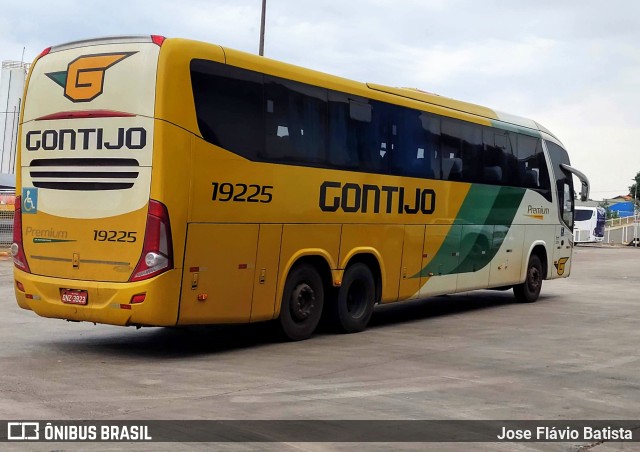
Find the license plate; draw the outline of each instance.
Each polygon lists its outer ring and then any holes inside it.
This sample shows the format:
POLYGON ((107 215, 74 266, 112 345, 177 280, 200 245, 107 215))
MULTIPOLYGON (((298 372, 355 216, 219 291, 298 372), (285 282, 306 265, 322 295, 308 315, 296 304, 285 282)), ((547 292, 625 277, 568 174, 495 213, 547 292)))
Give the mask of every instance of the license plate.
POLYGON ((61 302, 68 304, 82 305, 86 305, 88 301, 88 293, 86 290, 62 289, 61 292, 61 302))

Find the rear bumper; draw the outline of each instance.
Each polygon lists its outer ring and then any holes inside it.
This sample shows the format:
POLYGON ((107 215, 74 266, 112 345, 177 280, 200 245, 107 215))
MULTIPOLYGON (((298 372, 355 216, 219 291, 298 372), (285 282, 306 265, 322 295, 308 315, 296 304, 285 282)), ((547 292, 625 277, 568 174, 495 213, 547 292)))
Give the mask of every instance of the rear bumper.
POLYGON ((14 268, 14 278, 24 286, 24 292, 18 289, 18 285, 14 283, 17 302, 21 308, 33 311, 41 316, 46 317, 124 326, 134 325, 153 326, 174 326, 177 322, 180 289, 181 269, 173 269, 147 281, 122 283, 87 281, 48 277, 30 274, 14 268), (86 290, 88 294, 88 305, 73 305, 62 303, 60 289, 75 289, 86 290), (131 304, 132 296, 145 293, 144 303, 131 304))

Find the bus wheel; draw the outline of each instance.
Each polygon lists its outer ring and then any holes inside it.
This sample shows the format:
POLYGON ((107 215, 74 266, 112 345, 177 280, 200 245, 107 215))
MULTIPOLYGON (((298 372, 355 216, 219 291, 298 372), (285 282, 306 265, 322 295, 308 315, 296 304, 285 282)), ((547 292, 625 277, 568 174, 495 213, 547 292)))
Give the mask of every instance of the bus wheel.
POLYGON ((374 278, 368 266, 362 263, 357 263, 348 267, 345 273, 340 290, 339 288, 337 299, 332 307, 332 322, 338 331, 346 333, 354 333, 362 331, 365 329, 372 315, 375 301, 375 283, 374 278))
POLYGON ((539 257, 532 253, 527 267, 526 278, 524 283, 514 286, 514 294, 517 301, 527 303, 535 302, 538 298, 541 290, 543 278, 542 264, 539 257))
POLYGON ((293 341, 303 340, 309 338, 315 330, 321 317, 324 299, 324 288, 321 278, 314 266, 307 264, 296 265, 290 272, 285 284, 280 315, 280 323, 282 330, 287 338, 293 341))

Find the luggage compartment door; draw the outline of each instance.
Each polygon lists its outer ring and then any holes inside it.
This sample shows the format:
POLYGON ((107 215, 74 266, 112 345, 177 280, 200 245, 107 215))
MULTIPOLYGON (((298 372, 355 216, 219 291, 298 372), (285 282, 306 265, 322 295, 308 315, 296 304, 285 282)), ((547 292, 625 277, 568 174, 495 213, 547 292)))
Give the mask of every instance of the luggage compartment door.
POLYGON ((219 224, 191 223, 188 227, 178 324, 183 325, 193 324, 238 323, 249 322, 251 314, 259 224, 219 224))

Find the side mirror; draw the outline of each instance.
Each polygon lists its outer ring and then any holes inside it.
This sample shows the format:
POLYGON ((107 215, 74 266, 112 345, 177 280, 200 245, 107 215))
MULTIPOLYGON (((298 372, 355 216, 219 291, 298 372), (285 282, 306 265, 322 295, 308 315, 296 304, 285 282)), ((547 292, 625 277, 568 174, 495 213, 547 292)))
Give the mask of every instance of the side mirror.
POLYGON ((574 168, 568 165, 564 164, 559 164, 562 169, 567 171, 574 175, 579 179, 581 183, 580 198, 581 201, 587 201, 589 198, 590 184, 588 179, 585 174, 574 168))

